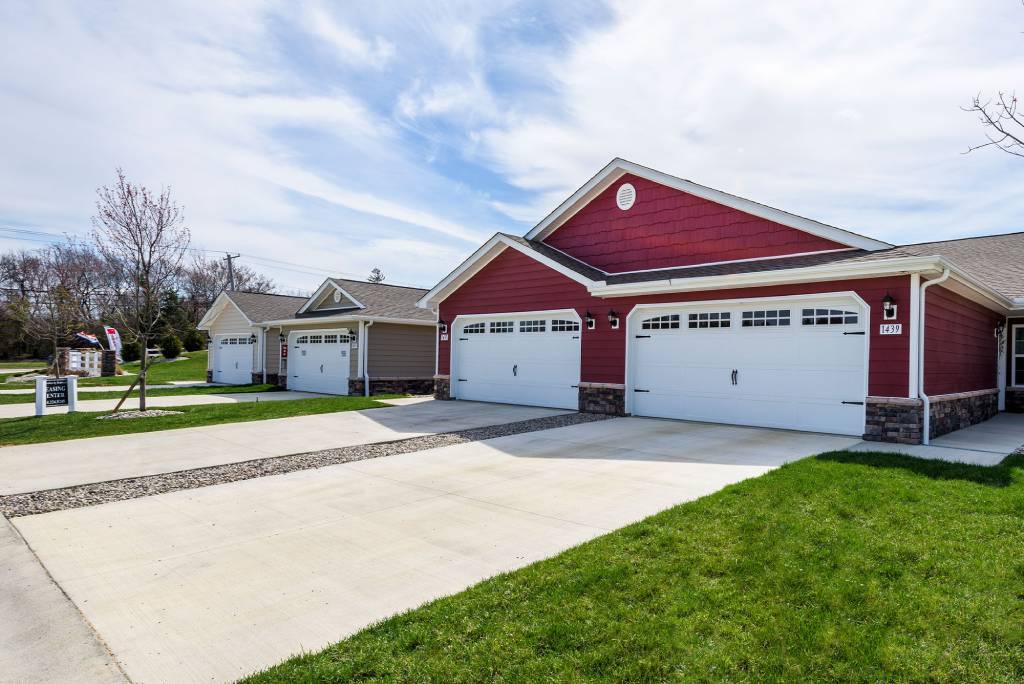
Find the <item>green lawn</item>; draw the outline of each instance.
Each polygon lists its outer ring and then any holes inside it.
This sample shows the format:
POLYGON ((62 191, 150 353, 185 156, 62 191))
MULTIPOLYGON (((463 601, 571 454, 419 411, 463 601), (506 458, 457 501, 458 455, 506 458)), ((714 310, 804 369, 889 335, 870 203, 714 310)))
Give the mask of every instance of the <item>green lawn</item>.
POLYGON ((1018 682, 1024 679, 1024 457, 1013 457, 995 468, 962 466, 892 455, 838 452, 800 461, 697 501, 674 508, 554 557, 379 623, 319 653, 299 656, 245 682, 504 682, 823 681, 1018 682))
POLYGON ((37 360, 33 361, 0 361, 0 370, 21 369, 30 369, 43 368, 47 366, 47 362, 44 360, 37 360))
MULTIPOLYGON (((207 394, 232 394, 277 391, 281 389, 277 386, 270 384, 254 384, 250 385, 244 385, 209 387, 204 386, 192 387, 182 387, 147 390, 147 397, 166 396, 177 396, 207 394)), ((78 395, 78 400, 103 399, 117 399, 121 397, 127 386, 119 391, 94 391, 90 392, 79 390, 78 395)), ((31 403, 35 401, 35 394, 0 394, 0 405, 10 404, 31 403)), ((130 396, 134 398, 140 393, 134 389, 130 396)))
MULTIPOLYGON (((224 404, 157 408, 183 411, 180 415, 128 420, 96 420, 97 416, 104 415, 110 412, 86 412, 0 420, 0 446, 46 442, 112 435, 165 430, 235 422, 240 422, 383 407, 376 399, 391 398, 404 395, 381 395, 374 397, 350 396, 253 403, 224 404)), ((173 449, 173 443, 168 443, 168 449, 173 449)))
MULTIPOLYGON (((151 361, 147 379, 149 385, 162 384, 174 381, 206 381, 207 350, 195 352, 185 352, 182 359, 171 361, 167 361, 161 358, 151 361)), ((91 378, 81 378, 78 387, 120 385, 129 386, 136 380, 140 362, 123 363, 124 370, 132 375, 91 378)), ((0 385, 0 389, 10 389, 34 386, 30 383, 5 383, 0 385)))

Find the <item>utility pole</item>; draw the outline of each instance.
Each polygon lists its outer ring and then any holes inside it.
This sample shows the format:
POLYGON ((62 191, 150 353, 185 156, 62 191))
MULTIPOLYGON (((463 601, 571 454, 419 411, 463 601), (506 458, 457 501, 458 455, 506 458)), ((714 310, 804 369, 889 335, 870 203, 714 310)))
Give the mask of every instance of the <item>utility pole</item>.
POLYGON ((233 259, 241 257, 240 254, 233 254, 227 253, 223 260, 227 262, 228 276, 229 284, 228 289, 233 291, 235 287, 235 284, 233 272, 233 259))

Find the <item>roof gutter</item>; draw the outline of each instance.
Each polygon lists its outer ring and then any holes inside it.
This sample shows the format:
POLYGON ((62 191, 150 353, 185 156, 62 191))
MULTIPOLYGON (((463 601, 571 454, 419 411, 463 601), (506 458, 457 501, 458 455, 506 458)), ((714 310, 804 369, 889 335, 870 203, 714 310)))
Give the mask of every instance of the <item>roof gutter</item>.
POLYGON ((357 322, 375 322, 411 325, 436 326, 435 322, 430 320, 397 318, 373 316, 336 315, 338 316, 314 316, 267 321, 262 322, 261 325, 277 327, 314 324, 319 322, 324 323, 357 322))
POLYGON ((922 444, 926 445, 930 444, 930 398, 925 391, 925 337, 926 307, 926 292, 929 287, 940 284, 948 280, 952 274, 950 268, 946 267, 940 277, 923 283, 920 288, 920 303, 918 309, 919 320, 918 325, 918 395, 923 403, 922 438, 922 444))

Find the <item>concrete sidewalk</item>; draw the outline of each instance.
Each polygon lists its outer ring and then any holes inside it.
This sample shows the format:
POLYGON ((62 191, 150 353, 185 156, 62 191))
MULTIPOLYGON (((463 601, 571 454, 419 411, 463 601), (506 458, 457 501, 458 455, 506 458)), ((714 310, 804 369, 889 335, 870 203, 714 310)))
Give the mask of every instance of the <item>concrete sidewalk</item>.
POLYGON ((409 405, 180 429, 0 448, 0 494, 11 494, 231 463, 337 447, 387 441, 561 414, 568 411, 540 408, 458 401, 448 402, 413 400, 409 405))
POLYGON ((20 518, 14 521, 53 575, 104 638, 131 679, 141 682, 227 682, 303 651, 316 650, 385 617, 557 553, 676 504, 689 501, 801 457, 851 446, 855 438, 649 419, 619 418, 88 507, 20 518))
POLYGON ((0 682, 80 682, 84 684, 126 684, 126 680, 109 653, 78 610, 53 581, 17 532, 6 519, 0 516, 0 682))
MULTIPOLYGON (((222 393, 147 397, 147 407, 152 408, 182 406, 275 401, 283 401, 324 397, 326 395, 303 392, 286 391, 272 392, 232 393, 228 390, 222 393)), ((76 410, 84 412, 112 411, 120 398, 82 400, 78 401, 76 410)), ((35 407, 34 403, 21 403, 19 404, 0 404, 0 419, 30 416, 34 415, 35 407)), ((128 398, 122 406, 122 410, 139 409, 139 398, 128 398)), ((67 413, 66 407, 51 407, 44 410, 47 415, 67 413)))
POLYGON ((860 443, 852 450, 870 452, 899 453, 927 459, 941 460, 985 466, 997 465, 1009 455, 1024 446, 1024 414, 1001 413, 988 421, 932 439, 930 445, 909 445, 869 442, 860 443))

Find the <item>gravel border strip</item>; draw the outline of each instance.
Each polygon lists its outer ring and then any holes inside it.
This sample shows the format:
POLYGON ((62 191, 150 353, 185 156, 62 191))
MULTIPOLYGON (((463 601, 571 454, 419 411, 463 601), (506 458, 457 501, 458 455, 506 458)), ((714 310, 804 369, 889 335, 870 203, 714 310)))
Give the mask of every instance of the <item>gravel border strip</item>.
POLYGON ((351 446, 283 456, 270 457, 235 463, 19 494, 0 496, 0 514, 12 518, 83 507, 255 478, 281 474, 339 464, 460 444, 608 419, 613 416, 584 413, 571 413, 496 425, 377 443, 351 446))

